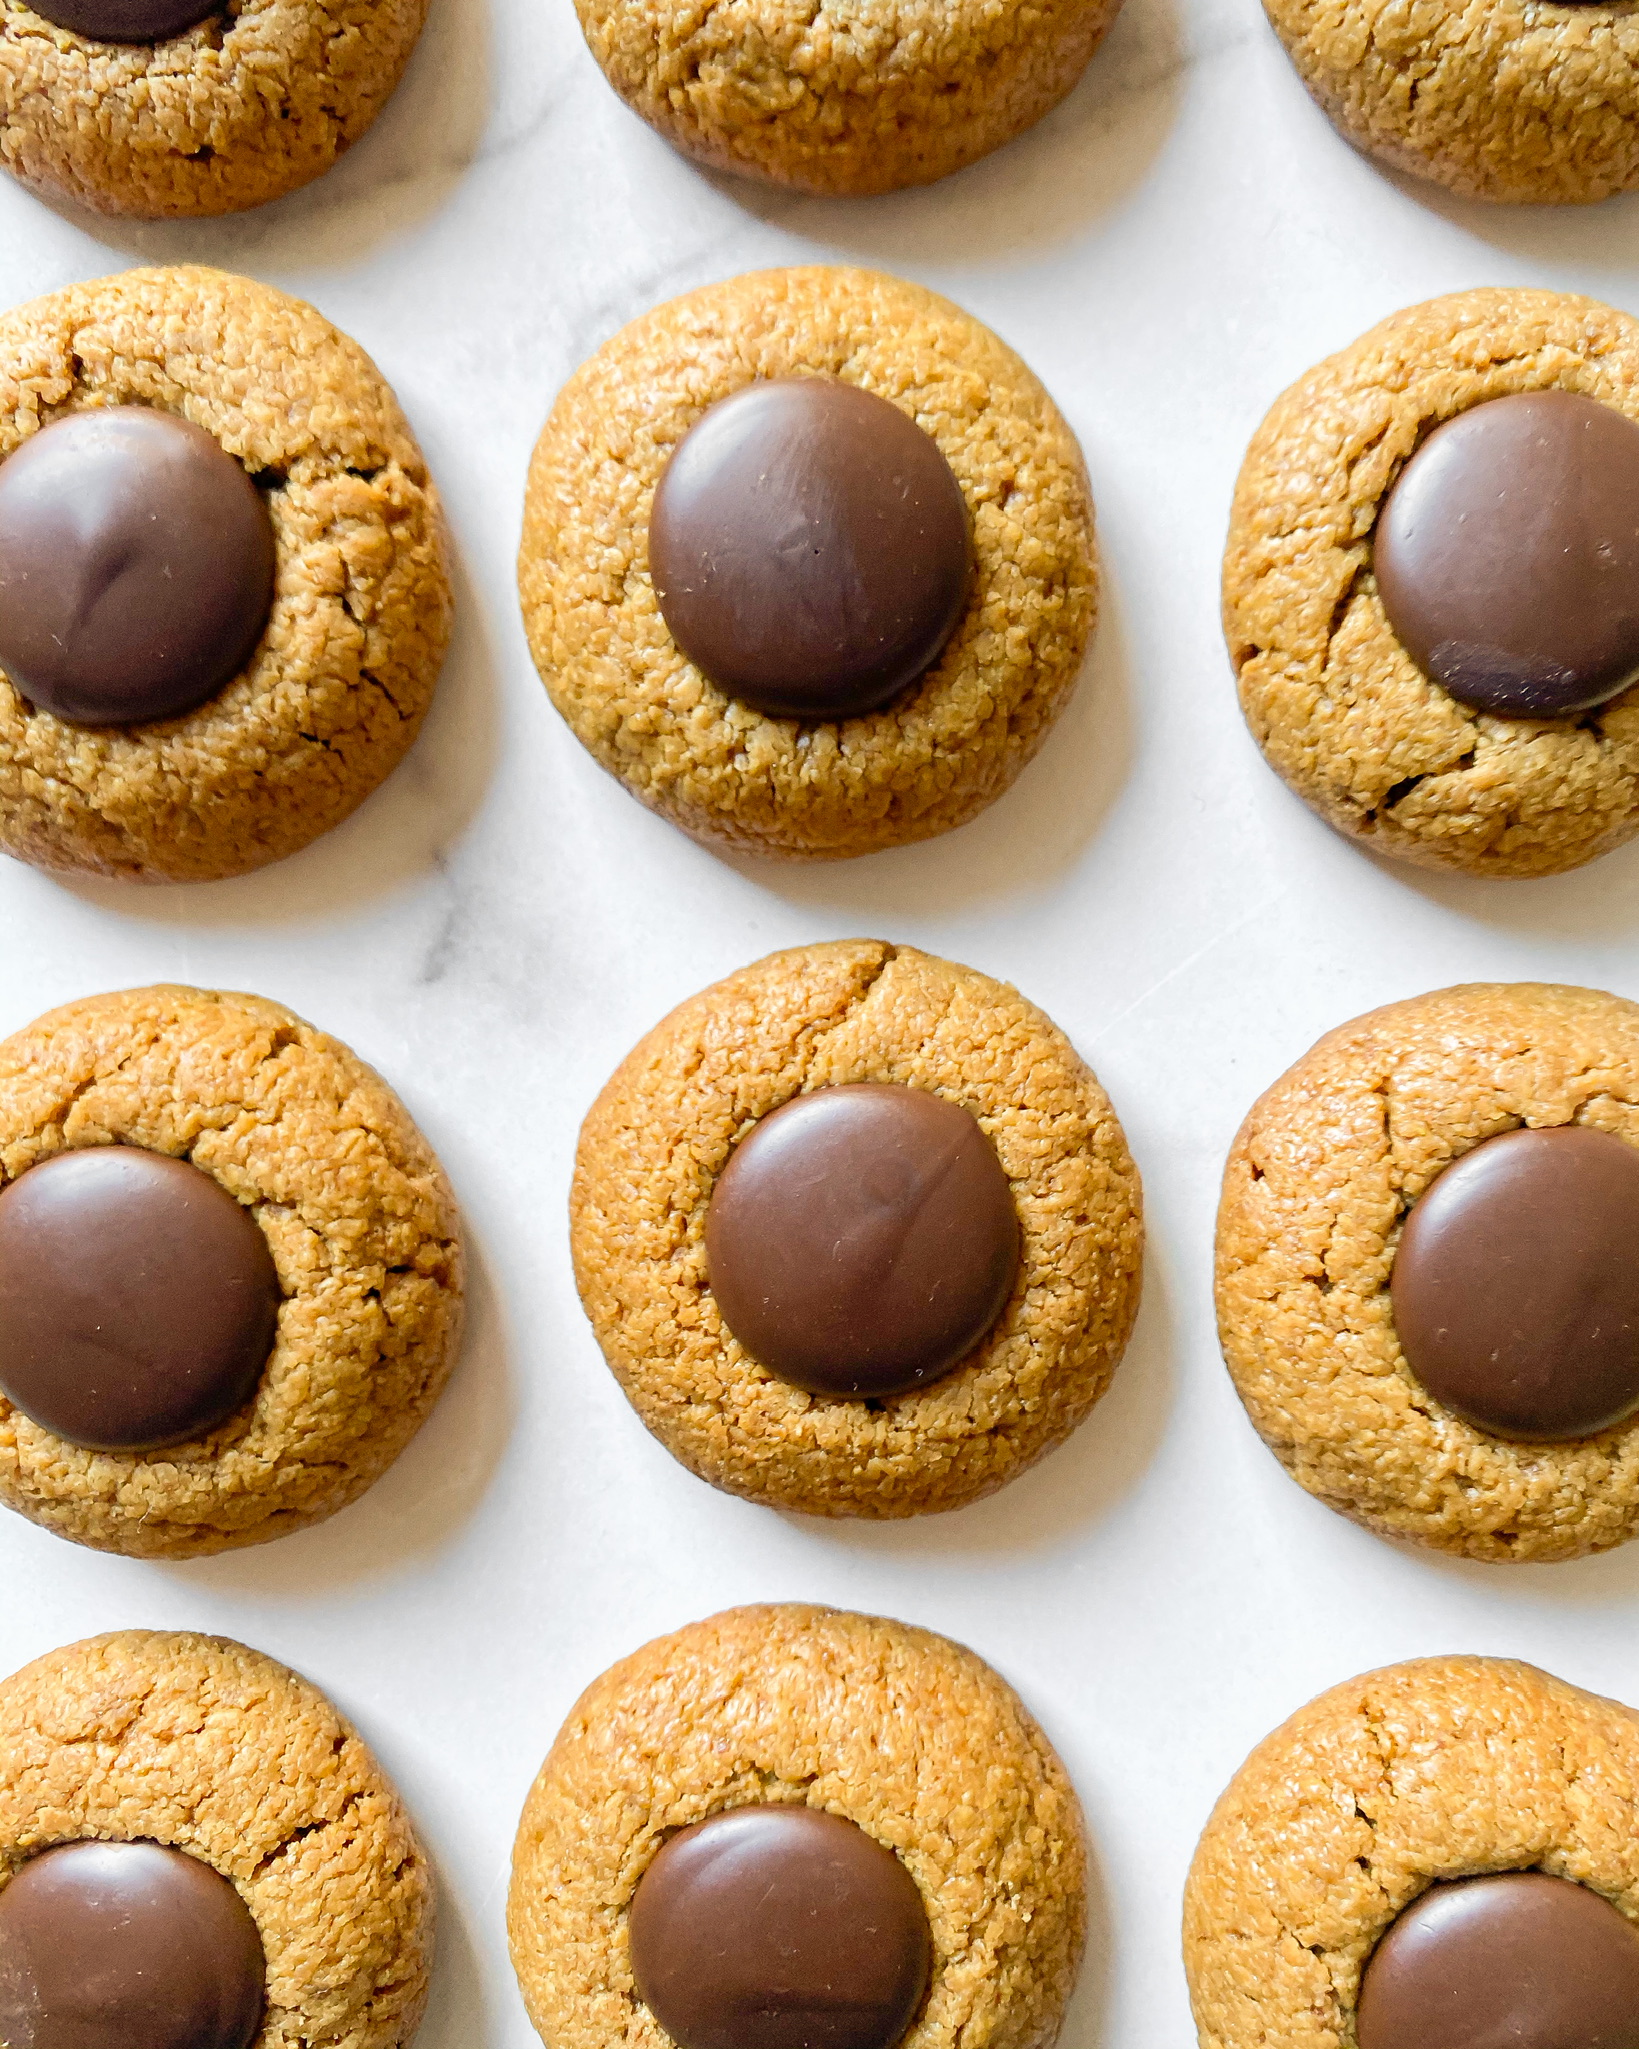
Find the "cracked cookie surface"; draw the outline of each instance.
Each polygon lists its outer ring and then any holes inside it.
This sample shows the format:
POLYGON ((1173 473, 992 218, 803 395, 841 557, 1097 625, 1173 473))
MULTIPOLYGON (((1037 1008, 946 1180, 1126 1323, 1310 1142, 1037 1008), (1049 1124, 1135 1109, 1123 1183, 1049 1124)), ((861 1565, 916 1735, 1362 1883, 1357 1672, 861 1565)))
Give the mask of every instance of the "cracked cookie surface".
POLYGON ((1487 1139, 1515 1128, 1584 1125, 1639 1147, 1639 1005, 1599 991, 1545 984, 1469 984, 1391 1005, 1332 1031, 1258 1100, 1240 1130, 1227 1163, 1218 1221, 1216 1306, 1225 1359, 1254 1426, 1295 1479, 1323 1502, 1378 1531, 1484 1561, 1567 1559, 1620 1544, 1639 1531, 1639 1417, 1570 1443, 1523 1443, 1492 1436, 1454 1414, 1413 1378, 1395 1331, 1388 1283, 1406 1212, 1446 1166, 1487 1139))
POLYGON ((438 498, 394 396, 361 349, 305 304, 252 280, 197 267, 137 270, 59 291, 0 317, 0 461, 42 428, 81 408, 135 404, 178 414, 213 435, 257 483, 273 527, 276 567, 272 613, 247 667, 205 703, 183 717, 129 727, 77 727, 35 708, 0 674, 0 849, 43 867, 149 881, 200 881, 248 872, 297 851, 350 814, 407 752, 430 702, 450 632, 451 594, 438 498))
POLYGON ((426 0, 235 0, 184 33, 150 45, 95 41, 60 26, 14 0, 0 11, 0 162, 24 184, 106 214, 152 219, 221 215, 260 205, 302 186, 331 167, 375 120, 403 72, 422 28, 426 0))
POLYGON ((250 1211, 270 1245, 282 1296, 274 1346, 249 1405, 200 1438, 153 1452, 100 1452, 69 1444, 0 1398, 0 1501, 66 1538, 133 1557, 187 1558, 269 1540, 324 1519, 360 1495, 398 1456, 432 1408, 452 1365, 462 1317, 462 1258, 453 1196, 437 1161, 393 1093, 360 1059, 280 1005, 251 996, 164 985, 87 999, 53 1011, 0 1045, 0 1184, 68 1147, 126 1143, 193 1162, 250 1211))
POLYGON ((1201 2049, 1333 2049, 1355 2043, 1355 2008, 1363 1966, 1390 1922, 1435 1882, 1493 1872, 1537 1870, 1587 1886, 1639 1922, 1639 1838, 1631 1819, 1639 1796, 1639 1715, 1523 1663, 1483 1656, 1413 1660, 1350 1680, 1309 1703, 1255 1749, 1218 1802, 1194 1856, 1185 1896, 1184 1957, 1201 2049))
POLYGON ((309 1681, 230 1638, 134 1629, 93 1638, 50 1652, 0 1683, 0 1886, 35 1853, 76 1840, 153 1841, 200 1859, 231 1882, 256 1923, 266 1962, 266 2005, 252 2049, 399 2049, 411 2041, 425 2004, 432 1950, 434 1899, 430 1867, 397 1795, 359 1736, 309 1681))
POLYGON ((908 948, 857 939, 772 955, 686 1001, 635 1047, 599 1096, 581 1132, 571 1196, 571 1241, 580 1296, 606 1359, 645 1424, 688 1468, 718 1487, 777 1507, 833 1516, 898 1517, 956 1507, 994 1491, 1071 1434, 1109 1384, 1136 1317, 1143 1251, 1139 1180, 1110 1101, 1061 1031, 1014 990, 975 971, 908 948), (924 1087, 968 1109, 991 1141, 1010 1184, 1022 1236, 1018 1273, 1001 1316, 974 1353, 941 1379, 906 1393, 871 1399, 803 1393, 754 1362, 723 1324, 706 1272, 705 1220, 714 1185, 735 1145, 757 1121, 806 1090, 861 1081, 924 1087))
POLYGON ((1608 405, 1639 423, 1639 321, 1590 299, 1532 289, 1483 289, 1451 295, 1398 313, 1307 374, 1274 405, 1249 447, 1235 494, 1222 583, 1225 629, 1247 723, 1270 765, 1327 822, 1379 852, 1430 866, 1512 878, 1565 871, 1614 848, 1639 832, 1639 685, 1578 717, 1548 720, 1491 716, 1462 705, 1416 666, 1389 626, 1373 575, 1373 530, 1388 489, 1430 430, 1461 411, 1508 394, 1561 388, 1608 405))
POLYGON ((1055 2039, 1085 1943, 1086 1857, 1079 1804, 1055 1752, 1009 1686, 972 1651, 920 1628, 859 1614, 794 1604, 733 1609, 653 1642, 604 1673, 572 1709, 527 1799, 515 1847, 508 1919, 513 1959, 530 2017, 550 2049, 665 2049, 670 2040, 635 1992, 628 1948, 627 1909, 638 1880, 675 1830, 728 1809, 769 1802, 801 1803, 848 1819, 897 1855, 921 1892, 935 1948, 930 1985, 901 2049, 1043 2049, 1055 2039))
POLYGON ((954 0, 863 0, 863 4, 793 4, 793 0, 735 0, 707 8, 680 8, 661 0, 576 0, 583 33, 606 77, 629 106, 679 150, 712 167, 815 193, 865 195, 928 183, 972 163, 1025 131, 1054 107, 1076 83, 1118 10, 1119 0, 954 0))
POLYGON ((517 572, 531 654, 555 705, 582 744, 641 801, 698 838, 743 851, 792 858, 840 858, 935 836, 967 821, 1005 791, 1039 748, 1075 685, 1096 617, 1097 575, 1090 494, 1078 445, 1043 387, 1011 349, 946 299, 875 272, 815 267, 755 273, 678 298, 624 328, 573 376, 555 404, 532 459, 517 572), (934 438, 959 484, 971 524, 974 569, 965 611, 934 667, 883 710, 833 723, 769 717, 725 695, 682 654, 663 622, 649 573, 647 532, 653 494, 672 452, 709 406, 755 381, 804 374, 834 375, 896 404, 934 438))

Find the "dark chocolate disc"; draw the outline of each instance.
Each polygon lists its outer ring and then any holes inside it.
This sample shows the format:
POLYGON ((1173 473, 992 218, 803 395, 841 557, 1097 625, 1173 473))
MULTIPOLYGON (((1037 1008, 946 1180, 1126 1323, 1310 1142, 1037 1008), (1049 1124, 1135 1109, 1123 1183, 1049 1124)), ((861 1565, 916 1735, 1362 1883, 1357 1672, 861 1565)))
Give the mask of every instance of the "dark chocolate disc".
POLYGON ((89 40, 131 44, 155 43, 176 37, 219 11, 218 5, 201 6, 198 0, 29 0, 34 12, 51 22, 89 40))
POLYGON ((1358 2049, 1639 2049, 1639 1931, 1601 1895, 1570 1881, 1537 1873, 1516 1872, 1434 1885, 1393 1922, 1366 1964, 1355 2017, 1358 2049))
POLYGON ((1558 389, 1483 402, 1434 429, 1406 464, 1380 511, 1373 545, 1378 590, 1394 634, 1423 671, 1466 705, 1501 716, 1559 718, 1599 705, 1639 678, 1639 427, 1613 408, 1558 389))
POLYGON ((1639 1406, 1639 1150, 1602 1131, 1577 1126, 1507 1132, 1465 1153, 1435 1179, 1408 1215, 1390 1279, 1396 1330, 1411 1371, 1438 1400, 1482 1429, 1503 1437, 1549 1441, 1587 1436, 1621 1420, 1639 1406))
POLYGON ((72 412, 28 439, 0 467, 0 667, 29 702, 70 723, 92 726, 135 724, 181 716, 211 697, 245 666, 266 625, 273 590, 274 542, 266 507, 244 470, 209 433, 174 415, 138 406, 72 412))
POLYGON ((680 649, 725 693, 768 715, 835 721, 880 708, 933 665, 962 615, 969 581, 969 535, 963 495, 938 444, 896 406, 856 386, 821 376, 755 382, 709 408, 673 453, 654 496, 649 531, 650 568, 662 615, 680 649))
POLYGON ((144 1450, 182 1441, 211 1429, 250 1399, 273 1344, 281 1290, 268 1244, 256 1220, 208 1174, 182 1160, 127 1146, 96 1146, 59 1153, 30 1169, 0 1194, 0 1391, 32 1420, 76 1445, 105 1450, 144 1450))
POLYGON ((639 1882, 629 1910, 630 1959, 639 1994, 678 2049, 891 2049, 912 2022, 929 1977, 932 1944, 919 1889, 894 1854, 848 1820, 803 1806, 769 1805, 734 1809, 682 1830, 664 1845, 639 1882))
POLYGON ((886 1396, 925 1384, 951 1369, 981 1341, 1007 1302, 1019 1261, 1019 1227, 1009 1184, 993 1147, 969 1111, 927 1091, 894 1085, 852 1084, 799 1096, 759 1122, 734 1150, 714 1189, 707 1215, 706 1244, 711 1286, 727 1328, 757 1361, 788 1383, 822 1395, 886 1396))
POLYGON ((264 1998, 264 1955, 255 1922, 232 1884, 207 1863, 151 1842, 80 1842, 55 1847, 24 1863, 0 1892, 0 2041, 9 2049, 247 2049, 259 2030, 264 1998))

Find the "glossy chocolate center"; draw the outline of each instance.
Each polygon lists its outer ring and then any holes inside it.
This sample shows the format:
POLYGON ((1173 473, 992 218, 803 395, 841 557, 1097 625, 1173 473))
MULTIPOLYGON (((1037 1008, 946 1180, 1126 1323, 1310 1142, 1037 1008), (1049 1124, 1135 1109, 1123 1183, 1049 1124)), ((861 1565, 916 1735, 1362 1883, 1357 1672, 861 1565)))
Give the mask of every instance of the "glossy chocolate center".
POLYGON ((1478 1427, 1503 1437, 1551 1441, 1587 1436, 1620 1420, 1639 1405, 1639 1150, 1597 1129, 1563 1127, 1511 1132, 1484 1142, 1444 1169, 1408 1215, 1390 1280, 1396 1330, 1412 1372, 1440 1401, 1478 1427))
POLYGON ((70 723, 91 726, 136 724, 181 716, 211 697, 245 666, 266 625, 273 590, 274 542, 266 507, 244 470, 210 434, 171 414, 134 406, 71 413, 27 440, 0 467, 0 667, 29 702, 70 723))
POLYGON ((216 5, 201 6, 198 0, 29 0, 34 12, 58 26, 90 40, 128 44, 157 43, 179 35, 219 11, 216 5))
POLYGON ((249 1400, 272 1347, 281 1294, 268 1243, 254 1218, 211 1177, 187 1162, 127 1146, 98 1146, 59 1153, 29 1170, 0 1194, 0 1391, 30 1418, 73 1444, 103 1450, 143 1450, 179 1442, 210 1430, 249 1400))
POLYGON ((666 1843, 642 1877, 628 1912, 632 1965, 639 1995, 679 2049, 891 2049, 912 2021, 929 1977, 932 1943, 918 1887, 897 1858, 852 1822, 806 1807, 769 1805, 735 1809, 683 1830, 666 1843))
POLYGON ((1639 678, 1639 427, 1613 408, 1564 391, 1550 390, 1487 401, 1435 428, 1407 463, 1379 513, 1373 563, 1385 612, 1399 640, 1423 671, 1465 704, 1500 716, 1558 718, 1599 705, 1639 678))
POLYGON ((1435 1885, 1394 1921, 1369 1959, 1362 1981, 1355 2022, 1359 2049, 1639 2049, 1639 1933, 1603 1896, 1572 1882, 1538 1873, 1511 1873, 1435 1885))
POLYGON ((726 1326, 752 1356, 777 1376, 812 1393, 882 1397, 925 1384, 951 1369, 981 1341, 1008 1300, 1019 1260, 1019 1228, 1009 1183, 989 1140, 967 1110, 927 1091, 893 1085, 853 1084, 800 1095, 758 1123, 732 1154, 713 1191, 705 1228, 710 1283, 726 1326))
POLYGON ((724 692, 770 715, 836 721, 881 707, 932 666, 962 616, 969 578, 968 524, 961 490, 936 442, 895 405, 830 377, 804 377, 754 383, 711 407, 674 451, 655 494, 649 532, 649 564, 661 612, 679 648, 724 692))
POLYGON ((264 1956, 255 1922, 233 1886, 208 1864, 152 1842, 106 1843, 85 1841, 56 1847, 26 1862, 0 1892, 0 2041, 9 2049, 246 2049, 259 2029, 264 1994, 264 1956))

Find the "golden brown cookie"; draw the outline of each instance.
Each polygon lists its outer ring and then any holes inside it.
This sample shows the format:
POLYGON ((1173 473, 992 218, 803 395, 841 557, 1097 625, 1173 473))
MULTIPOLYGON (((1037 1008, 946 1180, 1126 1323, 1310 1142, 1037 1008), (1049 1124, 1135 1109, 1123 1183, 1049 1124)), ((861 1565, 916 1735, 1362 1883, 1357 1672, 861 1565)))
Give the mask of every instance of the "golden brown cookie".
POLYGON ((1467 197, 1493 201, 1559 203, 1594 201, 1639 185, 1639 24, 1623 4, 1555 4, 1555 0, 1502 0, 1493 5, 1427 0, 1406 8, 1384 0, 1264 0, 1267 14, 1310 93, 1348 140, 1393 168, 1435 181, 1467 197))
POLYGON ((1306 1706, 1256 1748, 1221 1797, 1201 1838, 1186 1887, 1183 1952, 1202 2049, 1327 2049, 1353 2043, 1362 1969, 1390 1923, 1435 1883, 1488 1873, 1537 1871, 1587 1887, 1639 1921, 1639 1836, 1632 1819, 1639 1788, 1639 1719, 1631 1710, 1510 1659, 1444 1656, 1401 1663, 1337 1686, 1306 1706))
POLYGON ((0 1684, 0 1893, 40 1853, 75 1842, 158 1843, 198 1860, 230 1881, 254 1921, 265 1959, 265 2008, 253 2049, 296 2049, 321 2041, 338 2049, 402 2049, 413 2037, 425 2004, 433 1940, 432 1873, 399 1798, 359 1736, 310 1683, 271 1659, 228 1638, 133 1629, 92 1638, 49 1653, 0 1684))
POLYGON ((623 329, 569 380, 546 424, 531 465, 518 582, 531 651, 552 699, 582 743, 642 801, 699 839, 750 852, 797 858, 839 858, 937 835, 965 822, 1001 794, 1035 753, 1075 684, 1097 609, 1091 499, 1078 446, 1041 384, 996 337, 943 298, 874 272, 816 267, 754 273, 674 300, 623 329), (761 379, 833 377, 890 401, 931 435, 955 475, 970 521, 973 565, 966 606, 934 666, 884 709, 829 722, 767 716, 719 689, 681 652, 662 618, 650 574, 648 529, 655 490, 674 450, 709 407, 761 379))
POLYGON ((607 78, 628 105, 678 149, 703 164, 818 194, 864 195, 928 183, 966 166, 1011 140, 1046 115, 1076 83, 1119 8, 1119 0, 1048 0, 1046 5, 929 4, 804 8, 785 0, 744 0, 713 10, 682 10, 657 0, 576 0, 582 29, 607 78))
POLYGON ((156 723, 117 727, 75 726, 33 706, 0 674, 0 849, 43 867, 152 881, 197 881, 244 873, 291 854, 345 818, 404 756, 429 704, 450 632, 451 594, 438 498, 394 397, 364 353, 311 308, 258 282, 199 267, 139 270, 57 292, 0 317, 0 462, 43 427, 88 407, 139 406, 179 415, 211 433, 256 483, 272 523, 276 555, 273 610, 247 667, 194 712, 156 723))
POLYGON ((1398 1335, 1388 1286, 1408 1214, 1445 1168, 1487 1140, 1521 1128, 1585 1127, 1639 1148, 1639 1006, 1600 991, 1540 984, 1468 984, 1388 1006, 1330 1032, 1258 1101, 1241 1127, 1226 1167, 1217 1238, 1217 1319, 1226 1361, 1253 1424, 1295 1479, 1323 1502, 1380 1532, 1482 1560, 1552 1561, 1610 1548, 1639 1531, 1639 1417, 1568 1442, 1512 1441, 1464 1421, 1413 1375, 1398 1335))
POLYGON ((628 1942, 629 1904, 658 1851, 682 1828, 732 1809, 776 1803, 844 1817, 894 1854, 915 1881, 931 1928, 933 1961, 927 1992, 900 2049, 1045 2049, 1055 2038, 1078 1968, 1085 1935, 1085 1851, 1079 1805, 1057 1756, 1013 1691, 969 1649, 903 1623, 829 1609, 784 1604, 731 1610, 651 1643, 597 1679, 570 1713, 527 1799, 514 1852, 508 1919, 513 1960, 532 2020, 550 2049, 663 2049, 670 2040, 635 1991, 628 1942))
POLYGON ((361 1060, 279 1004, 253 996, 162 986, 85 999, 50 1013, 0 1045, 0 1172, 6 1185, 65 1149, 125 1145, 192 1162, 251 1213, 271 1250, 281 1296, 274 1346, 248 1405, 196 1440, 151 1451, 97 1451, 66 1442, 0 1397, 0 1500, 63 1537, 130 1556, 184 1558, 265 1541, 327 1518, 367 1489, 402 1451, 433 1406, 452 1365, 461 1321, 462 1261, 454 1199, 439 1165, 394 1094, 361 1060))
POLYGON ((1408 459, 1437 424, 1503 395, 1550 391, 1580 394, 1639 422, 1639 322, 1590 299, 1528 288, 1459 292, 1398 313, 1306 375, 1276 403, 1251 443, 1237 486, 1224 567, 1224 624, 1248 726, 1271 765, 1328 822, 1382 854, 1493 877, 1560 873, 1624 843, 1639 827, 1639 689, 1632 688, 1577 716, 1551 719, 1495 716, 1469 708, 1418 668, 1388 623, 1373 568, 1374 531, 1384 499, 1408 459))
POLYGON ((1137 1314, 1143 1245, 1139 1182, 1118 1120, 1096 1079, 1057 1027, 1005 983, 909 948, 855 939, 775 953, 685 1002, 634 1048, 600 1095, 581 1132, 571 1198, 572 1246, 580 1295, 606 1358, 645 1425, 691 1470, 720 1488, 781 1508, 831 1516, 899 1517, 956 1507, 992 1492, 1065 1439, 1107 1388, 1137 1314), (975 1350, 941 1379, 878 1399, 808 1393, 758 1364, 726 1326, 707 1274, 706 1217, 727 1163, 760 1122, 800 1095, 851 1083, 895 1084, 930 1092, 972 1113, 1007 1175, 1021 1236, 1017 1273, 999 1317, 975 1350))
MULTIPOLYGON (((329 169, 374 121, 397 84, 422 28, 426 0, 239 0, 153 42, 96 40, 16 0, 0 16, 0 157, 11 174, 43 193, 69 199, 101 213, 151 219, 221 215, 253 207, 296 189, 329 169)), ((122 12, 120 0, 47 0, 62 20, 122 12)))

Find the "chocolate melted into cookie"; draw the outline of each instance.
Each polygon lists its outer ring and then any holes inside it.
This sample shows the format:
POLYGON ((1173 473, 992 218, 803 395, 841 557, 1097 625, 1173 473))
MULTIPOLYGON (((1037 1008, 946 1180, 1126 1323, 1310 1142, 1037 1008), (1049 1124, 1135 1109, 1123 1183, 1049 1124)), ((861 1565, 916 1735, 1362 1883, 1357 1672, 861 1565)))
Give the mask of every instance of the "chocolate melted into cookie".
POLYGON ((1639 677, 1639 427, 1613 408, 1561 390, 1509 395, 1476 406, 1435 428, 1406 465, 1378 515, 1373 564, 1388 622, 1415 662, 1454 697, 1498 716, 1561 718, 1603 703, 1639 677))
POLYGON ((218 5, 201 6, 198 0, 30 0, 34 11, 53 23, 89 40, 128 44, 155 43, 176 37, 219 11, 218 5))
POLYGON ((1413 1373, 1439 1400, 1481 1429, 1506 1437, 1550 1441, 1586 1436, 1620 1421, 1639 1405, 1639 1150, 1598 1129, 1563 1127, 1509 1132, 1482 1143, 1441 1172, 1407 1217, 1390 1280, 1396 1330, 1413 1373))
POLYGON ((211 697, 245 665, 264 630, 272 598, 275 549, 267 508, 243 469, 210 434, 174 415, 137 406, 71 413, 35 435, 0 465, 0 665, 28 701, 70 723, 92 726, 132 724, 181 716, 211 697))
POLYGON ((1517 1872, 1435 1885, 1394 1921, 1372 1954, 1362 1978, 1356 2017, 1358 2049, 1639 2049, 1639 1932, 1602 1896, 1576 1883, 1538 1873, 1517 1872))
POLYGON ((929 1978, 932 1942, 919 1889, 898 1859, 851 1821, 804 1806, 768 1805, 735 1809, 684 1829, 665 1844, 640 1881, 628 1912, 632 1968, 640 1996, 679 2049, 891 2049, 912 2021, 929 1978))
POLYGON ((852 385, 821 376, 757 382, 712 405, 673 453, 655 493, 649 528, 650 567, 662 615, 681 650, 722 690, 764 714, 821 720, 845 719, 884 706, 933 664, 962 616, 969 579, 969 535, 962 492, 936 442, 893 404, 852 385))
POLYGON ((1008 1301, 1019 1259, 1019 1227, 1008 1180, 987 1137, 967 1110, 927 1091, 894 1085, 853 1084, 800 1095, 761 1121, 736 1148, 715 1186, 707 1215, 706 1244, 711 1287, 727 1327, 752 1356, 780 1378, 816 1394, 886 1396, 925 1384, 951 1369, 980 1342, 1008 1301))
POLYGON ((55 1847, 25 1863, 0 1892, 0 2041, 9 2049, 246 2049, 259 2029, 264 1997, 264 1955, 255 1922, 233 1886, 205 1862, 155 1843, 82 1841, 55 1847))
POLYGON ((185 1161, 126 1146, 98 1146, 59 1153, 30 1169, 0 1195, 0 1391, 31 1419, 76 1445, 105 1450, 143 1450, 176 1443, 212 1428, 249 1400, 273 1344, 281 1292, 271 1253, 257 1221, 209 1175, 185 1161))

